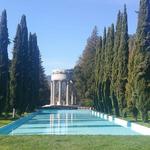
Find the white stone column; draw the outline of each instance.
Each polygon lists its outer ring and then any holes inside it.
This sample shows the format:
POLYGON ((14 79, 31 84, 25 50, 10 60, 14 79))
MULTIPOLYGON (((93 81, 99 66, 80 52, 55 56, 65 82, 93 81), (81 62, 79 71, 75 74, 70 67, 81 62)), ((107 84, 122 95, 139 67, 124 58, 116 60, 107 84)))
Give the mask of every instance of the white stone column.
POLYGON ((74 100, 74 104, 76 105, 77 104, 76 97, 75 95, 74 100))
POLYGON ((59 81, 59 92, 58 101, 58 105, 61 105, 61 81, 59 81))
POLYGON ((75 104, 74 103, 73 91, 72 90, 71 97, 71 105, 75 104))
POLYGON ((69 83, 67 81, 66 92, 66 106, 70 105, 69 104, 69 83))
POLYGON ((50 105, 54 104, 53 103, 53 82, 51 80, 51 92, 50 101, 50 105))
POLYGON ((55 81, 53 81, 53 95, 52 93, 53 97, 53 105, 55 105, 55 81))

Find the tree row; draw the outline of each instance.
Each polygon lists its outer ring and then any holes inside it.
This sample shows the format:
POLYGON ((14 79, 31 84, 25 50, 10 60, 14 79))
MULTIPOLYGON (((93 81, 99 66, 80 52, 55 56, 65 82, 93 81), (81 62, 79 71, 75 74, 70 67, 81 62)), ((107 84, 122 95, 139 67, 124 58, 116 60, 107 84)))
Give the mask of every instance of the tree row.
POLYGON ((128 35, 128 19, 126 6, 124 6, 124 11, 119 11, 117 18, 116 26, 114 28, 114 24, 107 28, 108 29, 104 28, 104 32, 103 36, 99 36, 96 26, 87 42, 87 44, 83 53, 74 69, 74 78, 76 87, 78 90, 78 95, 80 99, 88 98, 93 100, 93 105, 96 110, 109 114, 113 115, 126 117, 128 114, 132 114, 136 120, 139 113, 139 111, 144 122, 148 121, 148 113, 150 110, 150 0, 140 0, 140 9, 138 13, 138 23, 137 30, 135 35, 128 35))
POLYGON ((28 36, 28 30, 26 21, 26 17, 27 16, 23 15, 19 24, 18 23, 16 34, 13 43, 13 50, 12 54, 13 54, 11 61, 8 57, 8 45, 10 44, 10 40, 8 36, 7 17, 6 10, 4 10, 1 17, 0 24, 0 114, 2 114, 2 112, 10 112, 14 108, 17 112, 19 114, 32 111, 39 106, 45 103, 47 100, 49 96, 49 88, 48 83, 46 77, 44 73, 44 68, 42 67, 42 63, 41 59, 40 52, 37 42, 37 37, 35 33, 34 34, 30 33, 28 36))

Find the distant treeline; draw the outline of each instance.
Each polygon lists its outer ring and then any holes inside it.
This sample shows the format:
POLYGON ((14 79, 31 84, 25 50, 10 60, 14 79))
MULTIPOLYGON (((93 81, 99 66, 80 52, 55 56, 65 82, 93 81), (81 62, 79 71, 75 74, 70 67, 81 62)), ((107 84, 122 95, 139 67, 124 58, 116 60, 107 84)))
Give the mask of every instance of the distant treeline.
POLYGON ((87 41, 87 44, 83 52, 83 53, 74 69, 74 78, 76 87, 78 91, 78 95, 80 99, 89 98, 93 100, 93 105, 96 110, 109 114, 113 115, 126 117, 127 115, 132 113, 133 116, 136 120, 139 113, 139 111, 144 122, 148 121, 148 111, 150 111, 150 0, 140 0, 140 10, 137 12, 138 16, 138 23, 137 30, 135 35, 128 35, 128 20, 126 6, 124 6, 124 11, 118 13, 116 26, 115 28, 113 23, 108 29, 104 28, 104 32, 103 36, 98 36, 97 27, 95 27, 91 36, 87 41))
POLYGON ((5 9, 2 13, 0 21, 0 114, 2 114, 2 112, 10 112, 14 108, 16 109, 17 113, 21 114, 21 113, 33 111, 36 108, 44 104, 45 104, 49 97, 49 88, 48 83, 46 77, 44 73, 44 68, 42 67, 42 63, 41 59, 40 52, 37 42, 37 37, 35 33, 34 34, 30 33, 28 36, 28 30, 26 20, 26 16, 24 15, 22 16, 21 21, 18 25, 17 28, 16 35, 13 42, 14 43, 13 50, 13 55, 12 60, 9 60, 8 55, 8 45, 10 44, 10 40, 8 35, 7 20, 7 16, 6 11, 5 9))

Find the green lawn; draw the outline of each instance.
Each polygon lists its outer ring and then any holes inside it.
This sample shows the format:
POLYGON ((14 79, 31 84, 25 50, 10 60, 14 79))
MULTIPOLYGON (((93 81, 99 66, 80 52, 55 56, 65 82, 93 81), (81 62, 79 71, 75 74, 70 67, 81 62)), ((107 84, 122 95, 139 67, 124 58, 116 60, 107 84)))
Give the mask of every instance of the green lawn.
MULTIPOLYGON (((147 123, 144 123, 139 115, 138 118, 137 122, 135 122, 134 118, 130 115, 129 116, 125 118, 120 118, 122 119, 133 122, 138 124, 141 125, 146 126, 144 127, 149 127, 150 129, 150 118, 147 123)), ((150 116, 150 115, 149 114, 149 116, 150 116)))
POLYGON ((1 127, 8 124, 14 120, 15 119, 11 119, 13 118, 9 115, 7 118, 3 115, 1 116, 0 117, 0 127, 1 127))
POLYGON ((17 117, 14 119, 11 117, 10 116, 6 118, 4 116, 0 116, 0 127, 1 127, 10 123, 13 121, 15 121, 15 120, 19 118, 17 117))
POLYGON ((150 148, 150 135, 149 137, 143 136, 3 136, 5 137, 0 136, 0 150, 149 150, 150 148))
POLYGON ((5 125, 10 123, 11 122, 13 121, 9 119, 0 119, 0 127, 4 126, 5 125))
POLYGON ((28 113, 25 113, 20 116, 16 114, 15 118, 12 118, 12 113, 9 113, 7 116, 7 118, 3 112, 3 115, 0 116, 0 127, 1 127, 10 123, 13 121, 17 120, 18 119, 21 117, 28 115, 26 114, 28 113))

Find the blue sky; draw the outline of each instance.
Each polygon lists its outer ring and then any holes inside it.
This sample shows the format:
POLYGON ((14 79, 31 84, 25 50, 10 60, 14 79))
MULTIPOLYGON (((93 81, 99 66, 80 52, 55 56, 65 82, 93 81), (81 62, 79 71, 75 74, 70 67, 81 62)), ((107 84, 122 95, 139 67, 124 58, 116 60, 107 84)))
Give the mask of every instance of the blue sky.
MULTIPOLYGON (((138 10, 139 0, 0 0, 0 12, 5 8, 7 10, 8 20, 9 36, 12 41, 15 35, 17 25, 20 21, 22 14, 24 14, 27 16, 27 20, 28 30, 32 32, 36 32, 38 37, 38 44, 40 48, 42 56, 43 64, 45 68, 46 74, 50 74, 52 69, 61 68, 73 68, 82 52, 84 49, 87 39, 90 35, 94 27, 96 24, 99 30, 99 34, 101 35, 105 26, 108 27, 112 23, 116 23, 116 16, 119 9, 122 9, 125 2, 127 5, 129 21, 129 33, 133 33, 136 31, 137 19, 137 15, 134 10, 138 10)), ((9 53, 11 58, 12 47, 12 43, 9 47, 9 53)))

